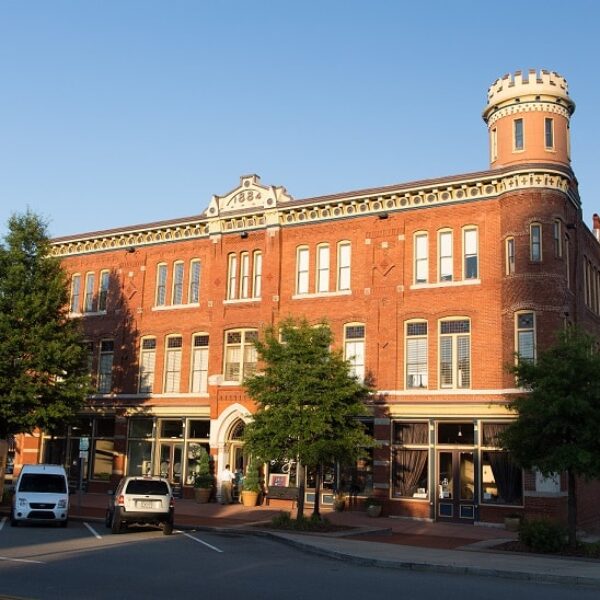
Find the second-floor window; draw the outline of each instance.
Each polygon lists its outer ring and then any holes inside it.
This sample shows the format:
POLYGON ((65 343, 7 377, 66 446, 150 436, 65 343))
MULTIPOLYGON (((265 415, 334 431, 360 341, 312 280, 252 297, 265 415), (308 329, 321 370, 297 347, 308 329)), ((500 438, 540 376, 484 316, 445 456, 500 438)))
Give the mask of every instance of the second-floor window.
POLYGON ((338 291, 347 291, 351 289, 351 246, 349 242, 340 242, 338 245, 338 285, 337 287, 338 291))
POLYGON ((262 252, 256 251, 251 254, 248 252, 243 252, 238 255, 232 252, 228 258, 227 300, 235 300, 260 299, 262 290, 262 252))
POLYGON ((512 237, 508 237, 505 242, 506 246, 506 274, 510 275, 515 273, 515 239, 512 237))
POLYGON ((308 294, 309 290, 309 249, 306 247, 301 247, 297 249, 296 283, 296 294, 308 294))
POLYGON ((253 289, 252 294, 253 298, 260 298, 262 293, 262 252, 258 251, 254 251, 253 270, 253 289))
POLYGON ((414 280, 415 284, 423 283, 427 283, 428 279, 428 233, 417 233, 414 238, 414 261, 415 265, 414 270, 415 273, 414 280))
POLYGON ((424 388, 428 388, 428 324, 424 321, 418 322, 410 322, 406 324, 406 389, 424 388))
POLYGON ((475 228, 468 228, 463 230, 463 248, 464 256, 463 275, 464 279, 477 279, 479 275, 478 268, 478 230, 475 228))
POLYGON ((112 389, 112 372, 114 356, 114 340, 102 340, 100 346, 100 351, 98 367, 97 388, 99 393, 110 393, 112 389))
POLYGON ((191 392, 196 393, 206 393, 207 389, 208 373, 209 336, 206 334, 197 334, 193 337, 192 360, 191 387, 191 392))
POLYGON ((153 391, 156 357, 156 338, 147 338, 142 340, 140 362, 139 385, 139 393, 150 393, 153 391))
POLYGON ((349 361, 351 368, 349 373, 360 381, 364 381, 365 373, 365 326, 361 324, 350 324, 345 326, 344 331, 344 356, 345 360, 349 361))
POLYGON ((453 280, 453 236, 452 231, 441 231, 439 234, 439 241, 438 245, 439 249, 439 281, 444 282, 453 280))
POLYGON ((166 298, 167 268, 167 264, 159 264, 157 268, 156 298, 155 302, 156 306, 165 306, 166 302, 166 298))
POLYGON ((100 284, 98 298, 98 310, 103 312, 107 310, 107 305, 109 286, 109 271, 101 271, 100 278, 100 284))
POLYGON ((227 382, 242 382, 244 378, 255 373, 257 364, 257 356, 254 343, 258 338, 258 331, 253 329, 247 329, 245 330, 235 330, 226 332, 225 341, 224 380, 227 382))
POLYGON ((81 277, 78 273, 72 276, 71 287, 71 291, 70 312, 75 313, 80 312, 81 292, 81 277))
POLYGON ((317 293, 329 292, 330 265, 330 249, 328 244, 322 244, 317 247, 317 266, 316 289, 317 293))
POLYGON ((469 319, 440 320, 439 355, 439 363, 440 371, 439 375, 440 387, 445 388, 469 388, 471 381, 471 356, 470 323, 469 319))
POLYGON ((555 257, 560 258, 562 257, 562 223, 559 219, 555 219, 553 223, 553 233, 554 251, 555 257))
POLYGON ((532 312, 521 312, 516 314, 516 351, 519 361, 524 361, 533 362, 535 359, 536 346, 535 339, 535 314, 532 312))
POLYGON ((183 303, 183 291, 184 269, 184 262, 176 262, 173 266, 173 279, 172 302, 173 305, 179 305, 183 303))
POLYGON ((549 150, 554 149, 554 122, 552 118, 545 118, 544 123, 545 148, 549 150))
POLYGON ((249 298, 250 288, 250 257, 248 252, 243 252, 240 257, 241 261, 240 268, 240 298, 245 299, 249 298))
POLYGON ((532 262, 540 262, 542 259, 542 228, 541 224, 537 223, 532 223, 530 226, 530 258, 532 262))
POLYGON ((94 312, 95 308, 95 273, 87 273, 86 276, 85 290, 84 303, 84 312, 94 312))
POLYGON ((520 151, 524 149, 524 126, 523 119, 514 119, 514 151, 520 151))
POLYGON ((199 302, 201 269, 201 263, 199 259, 195 259, 190 262, 190 273, 189 296, 188 302, 192 304, 196 304, 199 302))
POLYGON ((171 336, 167 338, 165 362, 164 393, 176 393, 180 391, 181 362, 182 340, 182 336, 171 336))

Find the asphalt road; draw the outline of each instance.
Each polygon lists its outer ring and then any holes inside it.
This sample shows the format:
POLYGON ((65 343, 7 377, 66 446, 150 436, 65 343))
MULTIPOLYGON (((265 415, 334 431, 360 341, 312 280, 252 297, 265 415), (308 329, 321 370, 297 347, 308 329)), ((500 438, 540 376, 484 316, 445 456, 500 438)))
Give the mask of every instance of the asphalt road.
POLYGON ((165 536, 158 530, 139 528, 114 536, 100 523, 71 522, 67 529, 34 525, 12 528, 6 520, 0 520, 0 597, 48 599, 149 599, 196 598, 222 600, 367 599, 378 597, 406 600, 474 600, 478 599, 577 600, 598 599, 598 590, 470 576, 410 572, 353 565, 304 553, 270 539, 230 533, 221 534, 187 531, 165 536))

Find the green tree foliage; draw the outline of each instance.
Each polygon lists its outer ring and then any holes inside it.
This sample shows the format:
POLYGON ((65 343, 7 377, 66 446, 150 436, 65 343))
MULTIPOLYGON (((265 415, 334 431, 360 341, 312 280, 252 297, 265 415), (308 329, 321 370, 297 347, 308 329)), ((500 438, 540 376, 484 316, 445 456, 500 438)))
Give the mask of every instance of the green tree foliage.
POLYGON ((545 475, 557 472, 566 472, 568 476, 568 524, 570 545, 576 544, 577 500, 577 477, 600 478, 600 360, 596 339, 576 329, 572 328, 560 333, 558 341, 546 351, 540 354, 537 362, 521 361, 512 368, 520 385, 529 392, 518 396, 509 406, 519 415, 502 436, 502 442, 511 452, 515 460, 524 468, 537 468, 545 475))
MULTIPOLYGON (((244 384, 249 395, 257 404, 257 411, 252 422, 245 427, 246 450, 262 461, 290 459, 298 460, 300 464, 315 467, 334 461, 351 464, 374 442, 366 433, 359 417, 369 414, 365 402, 371 390, 349 374, 349 366, 339 351, 331 350, 333 339, 329 326, 324 323, 314 328, 305 320, 286 319, 277 327, 267 327, 263 340, 256 342, 257 352, 265 370, 247 379, 244 384)), ((303 514, 303 482, 300 482, 298 514, 303 514)))
POLYGON ((36 426, 52 432, 62 426, 81 406, 89 390, 89 377, 87 371, 87 358, 78 322, 68 318, 68 288, 67 279, 58 260, 50 255, 50 245, 45 222, 31 212, 10 217, 7 234, 0 248, 0 439, 12 434, 32 431, 36 426))

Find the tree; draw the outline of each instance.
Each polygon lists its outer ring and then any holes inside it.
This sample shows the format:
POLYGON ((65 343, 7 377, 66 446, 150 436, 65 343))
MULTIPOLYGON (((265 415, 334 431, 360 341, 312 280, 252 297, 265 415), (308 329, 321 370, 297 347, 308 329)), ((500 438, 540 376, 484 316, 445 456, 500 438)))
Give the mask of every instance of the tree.
POLYGON ((51 256, 46 223, 32 212, 13 216, 8 221, 8 231, 0 248, 0 438, 41 428, 51 433, 61 428, 81 407, 90 389, 86 350, 84 346, 79 322, 68 317, 68 282, 58 259, 51 256))
MULTIPOLYGON (((298 461, 299 487, 297 518, 302 517, 304 505, 304 466, 314 467, 320 475, 322 464, 337 461, 344 463, 356 461, 374 441, 366 433, 359 417, 369 414, 365 402, 371 390, 349 374, 349 365, 339 351, 331 350, 333 339, 329 326, 323 323, 313 328, 306 320, 296 320, 288 318, 277 327, 271 326, 265 330, 264 341, 255 342, 259 358, 264 366, 264 371, 246 379, 244 384, 249 396, 257 403, 257 410, 251 423, 246 426, 244 437, 247 450, 262 461, 293 459, 298 461)), ((314 514, 318 515, 318 501, 320 482, 318 477, 314 514)))
POLYGON ((597 339, 574 328, 559 333, 558 342, 540 355, 536 363, 522 360, 511 369, 517 377, 518 382, 528 392, 517 397, 509 406, 518 416, 501 437, 502 443, 512 454, 517 463, 524 468, 536 468, 546 476, 558 472, 566 472, 568 480, 568 520, 569 546, 576 546, 577 506, 577 481, 579 477, 596 478, 600 475, 600 366, 600 355, 597 350, 597 339))

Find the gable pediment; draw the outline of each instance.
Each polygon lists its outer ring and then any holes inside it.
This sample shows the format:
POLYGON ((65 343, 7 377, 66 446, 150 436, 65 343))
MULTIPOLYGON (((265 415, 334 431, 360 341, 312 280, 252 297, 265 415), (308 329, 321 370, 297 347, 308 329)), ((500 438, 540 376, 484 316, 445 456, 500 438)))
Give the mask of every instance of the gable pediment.
POLYGON ((283 186, 265 186, 260 183, 260 177, 254 174, 240 177, 240 185, 225 195, 221 196, 213 195, 207 211, 209 218, 221 217, 229 213, 251 211, 262 212, 269 209, 273 209, 281 204, 294 200, 283 186))

